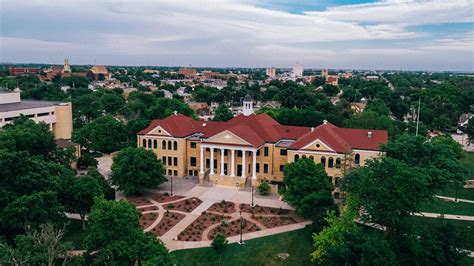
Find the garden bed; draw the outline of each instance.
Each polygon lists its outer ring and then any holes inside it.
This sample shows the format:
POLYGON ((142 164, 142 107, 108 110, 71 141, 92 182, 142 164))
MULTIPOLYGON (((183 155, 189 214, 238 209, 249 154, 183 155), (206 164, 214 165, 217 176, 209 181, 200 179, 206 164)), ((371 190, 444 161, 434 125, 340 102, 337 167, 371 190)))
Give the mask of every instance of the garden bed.
POLYGON ((152 229, 149 232, 158 236, 162 236, 173 227, 187 215, 171 212, 165 212, 160 222, 152 229))
POLYGON ((235 203, 223 200, 222 202, 216 203, 215 203, 206 210, 209 211, 220 213, 232 213, 236 212, 235 203))
POLYGON ((149 227, 158 217, 159 216, 157 212, 152 212, 154 213, 150 213, 142 214, 139 221, 140 225, 141 226, 145 229, 149 227))
POLYGON ((172 196, 167 193, 162 193, 164 194, 152 194, 148 196, 148 198, 155 201, 159 203, 164 203, 179 200, 185 198, 184 196, 174 195, 172 196))
POLYGON ((242 204, 244 203, 240 204, 240 209, 242 212, 251 213, 257 215, 288 215, 292 213, 294 213, 294 211, 286 209, 278 208, 266 207, 264 206, 254 205, 254 207, 248 204, 242 204))
MULTIPOLYGON (((213 239, 217 233, 222 233, 227 237, 238 235, 240 234, 240 219, 238 219, 228 223, 230 222, 223 222, 218 226, 212 229, 208 234, 208 239, 213 239)), ((242 223, 243 229, 242 227, 242 232, 243 234, 251 232, 260 231, 261 229, 256 224, 245 219, 243 219, 242 223)))
POLYGON ((203 212, 200 216, 181 232, 178 236, 178 240, 185 241, 202 241, 202 235, 205 229, 215 224, 219 223, 223 220, 229 220, 231 216, 227 216, 210 213, 203 212))
POLYGON ((139 210, 143 212, 150 211, 154 211, 158 210, 158 207, 153 205, 153 206, 144 207, 142 208, 138 208, 139 210))
POLYGON ((256 216, 251 218, 259 222, 263 225, 268 228, 271 228, 283 226, 297 223, 298 221, 292 217, 286 216, 274 216, 270 217, 266 216, 256 216))
POLYGON ((127 196, 126 199, 128 201, 137 207, 153 204, 145 197, 143 196, 127 196))
POLYGON ((190 212, 200 205, 203 201, 198 198, 194 197, 189 199, 162 205, 165 210, 173 210, 185 212, 190 212))

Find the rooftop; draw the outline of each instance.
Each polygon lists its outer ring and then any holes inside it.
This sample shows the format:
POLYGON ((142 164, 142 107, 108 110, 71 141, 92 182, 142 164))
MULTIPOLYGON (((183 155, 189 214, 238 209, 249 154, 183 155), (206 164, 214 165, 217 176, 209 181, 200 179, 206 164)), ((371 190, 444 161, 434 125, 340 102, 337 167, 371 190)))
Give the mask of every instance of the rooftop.
POLYGON ((47 107, 58 105, 65 102, 50 101, 46 101, 26 100, 22 100, 21 102, 2 104, 0 104, 0 112, 18 111, 19 110, 31 109, 47 107))

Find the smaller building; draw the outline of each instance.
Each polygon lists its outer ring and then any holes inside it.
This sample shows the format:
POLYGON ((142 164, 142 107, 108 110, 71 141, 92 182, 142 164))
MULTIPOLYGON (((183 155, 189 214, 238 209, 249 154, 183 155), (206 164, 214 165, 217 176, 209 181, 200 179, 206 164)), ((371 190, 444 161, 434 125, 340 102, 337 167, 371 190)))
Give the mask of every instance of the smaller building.
POLYGON ((266 70, 266 75, 271 78, 275 78, 276 76, 276 68, 272 67, 268 68, 266 70))
POLYGON ((331 76, 327 76, 326 79, 326 83, 332 85, 337 86, 338 84, 338 76, 329 75, 331 76))
POLYGON ((40 73, 41 69, 40 68, 22 67, 18 67, 12 66, 8 68, 10 76, 27 75, 31 74, 35 75, 40 73))
POLYGON ((95 80, 105 80, 110 78, 111 76, 107 68, 103 65, 94 65, 90 70, 88 74, 89 77, 95 80))
POLYGON ((292 72, 292 76, 295 77, 302 77, 303 75, 303 67, 297 62, 293 67, 292 72))
POLYGON ((191 79, 195 77, 196 75, 196 71, 195 69, 183 67, 184 68, 180 68, 177 74, 183 75, 187 78, 191 78, 191 79))

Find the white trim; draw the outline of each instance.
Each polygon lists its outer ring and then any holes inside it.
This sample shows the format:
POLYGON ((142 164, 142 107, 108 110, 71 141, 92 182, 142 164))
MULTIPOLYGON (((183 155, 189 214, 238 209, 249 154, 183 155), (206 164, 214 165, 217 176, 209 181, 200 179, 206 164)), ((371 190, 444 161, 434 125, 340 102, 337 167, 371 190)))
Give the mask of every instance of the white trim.
POLYGON ((330 152, 315 151, 309 150, 289 150, 289 152, 301 154, 303 153, 308 154, 325 155, 333 155, 331 156, 340 155, 344 155, 344 153, 330 152))
POLYGON ((327 147, 332 151, 335 152, 334 149, 332 149, 330 145, 329 145, 320 139, 318 138, 316 139, 310 143, 306 144, 308 145, 302 147, 301 149, 305 149, 310 146, 316 143, 317 142, 319 142, 323 144, 327 147))
MULTIPOLYGON (((241 141, 245 143, 247 144, 245 145, 249 145, 253 146, 252 144, 245 140, 240 137, 234 133, 228 130, 225 130, 221 132, 216 134, 211 137, 206 139, 205 141, 208 142, 212 142, 212 139, 217 138, 222 135, 225 134, 230 134, 234 136, 241 141)), ((223 143, 221 144, 225 144, 227 143, 223 143)))
POLYGON ((211 148, 220 149, 227 149, 232 150, 251 151, 256 151, 259 149, 257 148, 236 146, 234 145, 230 145, 228 146, 224 144, 215 144, 205 143, 201 143, 201 147, 208 148, 213 149, 211 148))
MULTIPOLYGON (((172 136, 172 135, 161 127, 159 124, 158 126, 157 126, 151 130, 147 133, 146 134, 146 135, 158 129, 159 128, 169 136, 173 137, 172 136)), ((150 135, 152 135, 151 133, 150 135)))

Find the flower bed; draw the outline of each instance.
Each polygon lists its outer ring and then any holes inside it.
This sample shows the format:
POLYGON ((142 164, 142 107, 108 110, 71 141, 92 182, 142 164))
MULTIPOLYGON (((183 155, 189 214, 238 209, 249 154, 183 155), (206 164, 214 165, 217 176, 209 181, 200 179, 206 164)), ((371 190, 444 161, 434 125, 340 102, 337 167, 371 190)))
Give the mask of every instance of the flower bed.
POLYGON ((185 241, 202 241, 202 235, 205 229, 212 225, 220 223, 222 220, 226 220, 230 219, 230 216, 218 215, 216 214, 203 212, 200 216, 181 232, 178 236, 178 240, 185 241))
POLYGON ((162 219, 161 220, 153 229, 149 231, 151 233, 160 236, 162 236, 173 227, 186 216, 186 215, 178 213, 169 212, 165 212, 162 219))
MULTIPOLYGON (((208 239, 213 239, 217 233, 222 233, 227 237, 238 235, 240 234, 240 218, 229 223, 223 222, 218 226, 212 229, 208 234, 208 239)), ((245 219, 243 219, 242 222, 242 227, 243 225, 242 232, 243 234, 251 232, 259 231, 261 230, 256 224, 245 219)))
POLYGON ((288 215, 294 213, 294 211, 280 208, 275 208, 262 206, 256 205, 252 208, 252 206, 248 204, 240 204, 240 210, 243 212, 251 213, 257 215, 288 215))
POLYGON ((134 205, 138 207, 152 204, 146 197, 142 196, 127 196, 126 199, 128 201, 134 205))
POLYGON ((140 211, 144 212, 149 211, 153 211, 158 210, 158 207, 153 205, 154 206, 142 207, 144 208, 139 208, 140 211))
POLYGON ((163 205, 164 210, 173 210, 185 212, 190 212, 193 210, 203 202, 198 198, 193 197, 193 198, 188 199, 163 205))
POLYGON ((256 216, 252 218, 259 222, 263 225, 268 228, 272 228, 291 224, 297 223, 298 221, 292 217, 286 216, 274 216, 270 217, 266 216, 256 216))
POLYGON ((147 197, 159 203, 167 203, 165 202, 175 201, 186 197, 183 196, 175 195, 172 196, 167 193, 163 193, 165 194, 152 194, 147 197))
POLYGON ((223 200, 222 202, 216 203, 215 203, 206 210, 209 211, 221 213, 232 213, 236 212, 235 205, 235 203, 223 200))
POLYGON ((145 229, 149 227, 158 217, 159 216, 157 212, 153 212, 155 213, 150 213, 142 214, 139 221, 140 225, 145 229))

